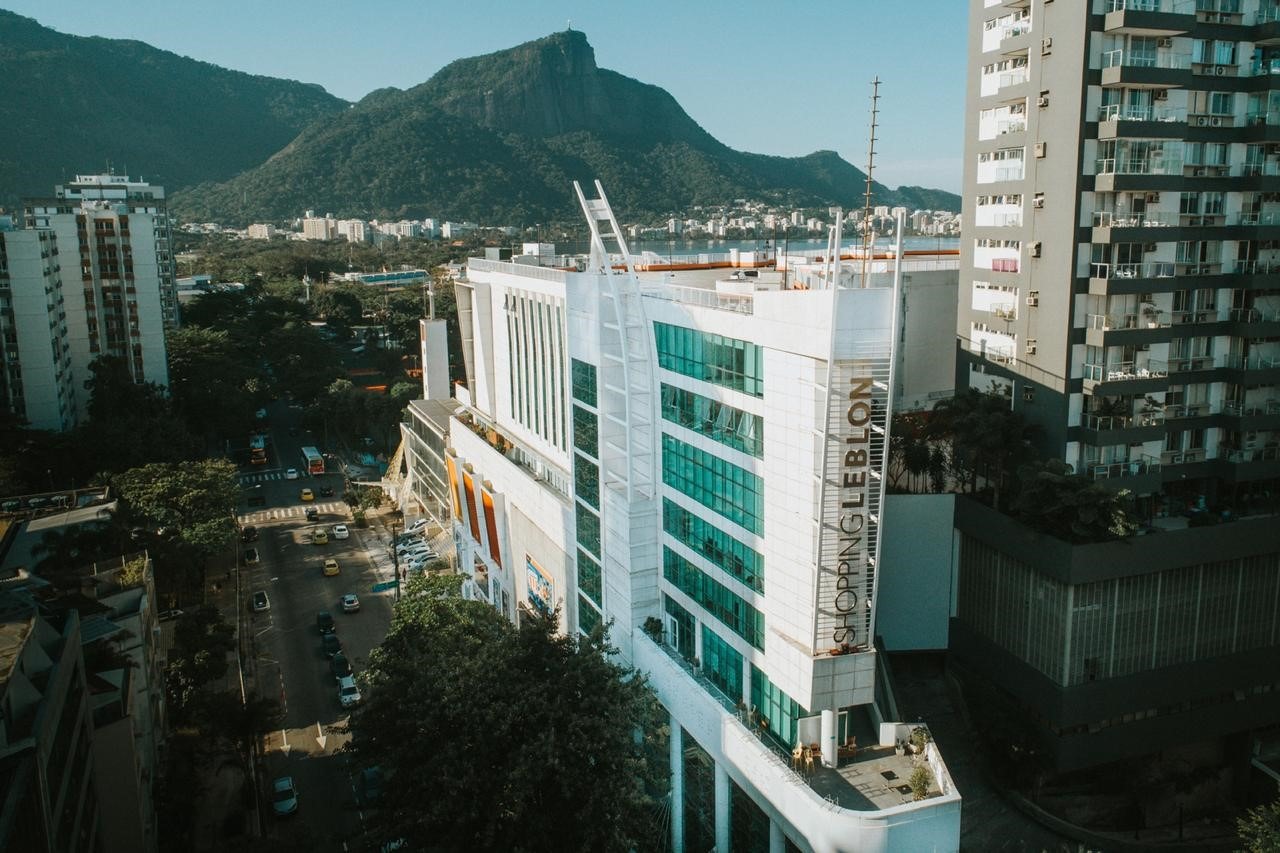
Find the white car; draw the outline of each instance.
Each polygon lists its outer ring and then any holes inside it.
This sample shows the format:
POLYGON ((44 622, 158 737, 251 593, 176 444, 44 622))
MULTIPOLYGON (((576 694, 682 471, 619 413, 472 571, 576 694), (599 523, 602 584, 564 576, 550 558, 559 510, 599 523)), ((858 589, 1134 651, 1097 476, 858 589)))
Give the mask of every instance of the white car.
POLYGON ((360 607, 360 602, 357 595, 353 593, 344 595, 341 604, 343 611, 347 613, 353 613, 359 611, 360 607))
POLYGON ((348 676, 339 680, 338 695, 341 706, 345 709, 353 707, 361 701, 361 695, 356 684, 353 676, 348 676))
POLYGON ((428 523, 427 519, 423 518, 420 518, 410 524, 404 529, 404 533, 408 534, 417 533, 425 529, 428 523))
POLYGON ((333 526, 332 531, 332 535, 335 540, 345 540, 349 538, 350 533, 348 527, 342 524, 333 526))
POLYGON ((285 478, 288 480, 295 480, 299 479, 299 471, 294 468, 288 468, 285 473, 285 478))

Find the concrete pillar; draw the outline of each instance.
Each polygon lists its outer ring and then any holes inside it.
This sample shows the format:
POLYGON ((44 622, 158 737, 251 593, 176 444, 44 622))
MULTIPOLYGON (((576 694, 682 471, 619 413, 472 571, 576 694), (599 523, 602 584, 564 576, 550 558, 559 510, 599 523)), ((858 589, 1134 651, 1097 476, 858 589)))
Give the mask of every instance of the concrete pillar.
POLYGON ((785 849, 785 835, 782 827, 775 819, 770 819, 769 838, 769 853, 784 853, 785 849))
POLYGON ((671 767, 671 795, 670 819, 672 848, 673 853, 684 853, 684 811, 683 768, 684 758, 683 733, 679 722, 673 713, 670 718, 669 752, 671 767))
POLYGON ((729 778, 721 763, 716 762, 714 776, 715 836, 717 853, 730 853, 731 849, 730 816, 731 802, 731 790, 729 778))
POLYGON ((825 709, 821 711, 820 724, 820 747, 823 763, 830 767, 838 767, 836 714, 833 710, 825 709))

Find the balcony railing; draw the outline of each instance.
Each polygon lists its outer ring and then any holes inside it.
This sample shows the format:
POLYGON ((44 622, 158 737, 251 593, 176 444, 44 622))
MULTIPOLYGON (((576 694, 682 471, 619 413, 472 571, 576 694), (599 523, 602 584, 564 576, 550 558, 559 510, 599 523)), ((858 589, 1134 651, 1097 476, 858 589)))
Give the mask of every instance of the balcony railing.
POLYGON ((1208 456, 1204 447, 1184 450, 1166 450, 1161 453, 1160 461, 1162 465, 1170 465, 1185 464, 1205 461, 1208 456))
POLYGON ((1172 325, 1195 323, 1205 323, 1221 321, 1226 318, 1215 309, 1202 309, 1200 310, 1183 310, 1171 312, 1172 325))
POLYGON ((1170 262, 1136 263, 1123 264, 1095 263, 1091 264, 1091 277, 1103 279, 1160 278, 1167 278, 1174 277, 1176 268, 1174 263, 1170 262))
POLYGON ((1161 467, 1161 461, 1153 456, 1143 454, 1137 459, 1110 463, 1092 462, 1087 462, 1086 466, 1094 480, 1139 476, 1151 473, 1158 473, 1161 467))
POLYGON ((1245 177, 1272 176, 1280 175, 1280 162, 1272 161, 1267 161, 1262 163, 1252 162, 1241 163, 1239 175, 1245 177))
POLYGON ((1097 120, 1101 122, 1112 121, 1178 122, 1185 122, 1187 118, 1187 110, 1167 107, 1143 106, 1137 106, 1118 104, 1099 106, 1097 120))
POLYGON ((1160 426, 1164 421, 1164 413, 1160 411, 1145 411, 1132 415, 1107 415, 1087 413, 1083 416, 1083 427, 1090 430, 1101 431, 1160 426))
POLYGON ((1097 331, 1108 331, 1143 328, 1138 314, 1128 314, 1112 315, 1104 314, 1087 314, 1088 328, 1097 331))
POLYGON ((1182 373, 1206 371, 1211 370, 1219 366, 1219 360, 1214 356, 1198 356, 1196 357, 1185 357, 1173 358, 1163 362, 1155 359, 1149 361, 1153 368, 1161 368, 1166 376, 1169 373, 1182 373))
POLYGON ((985 216, 980 208, 975 215, 975 226, 982 227, 1017 227, 1023 224, 1024 219, 1022 212, 985 214, 985 216))
POLYGON ((1261 403, 1250 404, 1237 401, 1227 401, 1223 407, 1223 413, 1235 417, 1248 417, 1272 415, 1280 415, 1280 399, 1269 399, 1261 403))
POLYGON ((1092 218, 1093 227, 1173 227, 1181 224, 1180 215, 1169 212, 1131 213, 1108 211, 1094 211, 1092 218))
POLYGON ((1230 355, 1225 358, 1225 366, 1230 368, 1251 370, 1274 369, 1280 366, 1280 356, 1266 356, 1256 353, 1247 356, 1241 355, 1230 355))
POLYGON ((1127 11, 1156 12, 1179 14, 1193 14, 1196 8, 1194 0, 1108 0, 1103 8, 1105 12, 1127 11))
POLYGON ((1177 69, 1187 69, 1192 65, 1188 54, 1153 53, 1145 51, 1135 51, 1118 48, 1104 52, 1102 56, 1104 68, 1119 67, 1131 67, 1177 69))
POLYGON ((1138 175, 1172 175, 1183 176, 1184 164, 1180 157, 1154 157, 1098 158, 1095 163, 1096 174, 1101 175, 1111 174, 1138 175))
POLYGON ((1232 272, 1237 275, 1276 274, 1280 274, 1280 262, 1274 261, 1242 260, 1236 260, 1232 266, 1232 272))
POLYGON ((1191 404, 1182 404, 1166 405, 1164 408, 1164 415, 1166 419, 1176 419, 1208 416, 1214 414, 1209 403, 1195 403, 1191 404))
POLYGON ((1016 318, 1016 307, 1011 303, 997 303, 990 306, 989 310, 991 314, 1000 319, 1005 320, 1012 320, 1016 318))
POLYGON ((1262 309, 1256 308, 1247 308, 1231 309, 1228 316, 1232 322, 1252 324, 1253 323, 1263 323, 1280 322, 1280 309, 1262 309))
POLYGON ((1267 446, 1262 448, 1240 449, 1234 449, 1228 450, 1225 457, 1227 461, 1235 463, 1257 461, 1275 461, 1280 460, 1280 447, 1274 446, 1267 446))
POLYGON ((1154 360, 1150 360, 1140 366, 1134 361, 1116 362, 1105 365, 1099 364, 1085 363, 1083 367, 1083 378, 1093 382, 1119 381, 1159 378, 1167 377, 1168 372, 1165 362, 1154 360))
POLYGON ((1246 114, 1246 124, 1252 126, 1273 126, 1280 125, 1280 110, 1263 110, 1250 112, 1246 114))

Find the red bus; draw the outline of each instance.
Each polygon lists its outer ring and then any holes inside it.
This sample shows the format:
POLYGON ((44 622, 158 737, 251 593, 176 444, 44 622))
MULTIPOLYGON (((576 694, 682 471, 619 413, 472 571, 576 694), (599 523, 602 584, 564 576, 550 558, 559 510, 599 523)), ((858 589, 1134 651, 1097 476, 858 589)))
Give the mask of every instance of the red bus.
POLYGON ((303 467, 309 474, 316 475, 320 475, 325 473, 325 463, 322 456, 315 447, 302 447, 301 452, 303 459, 303 467))
POLYGON ((261 434, 252 434, 250 440, 250 462, 254 465, 262 465, 267 463, 266 436, 261 434))

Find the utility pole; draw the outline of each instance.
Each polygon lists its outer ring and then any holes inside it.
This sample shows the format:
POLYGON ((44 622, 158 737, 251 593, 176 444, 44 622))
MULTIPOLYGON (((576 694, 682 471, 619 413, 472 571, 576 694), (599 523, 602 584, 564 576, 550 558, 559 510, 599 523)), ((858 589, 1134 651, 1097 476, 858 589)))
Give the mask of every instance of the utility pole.
POLYGON ((396 548, 396 537, 399 524, 398 521, 393 520, 391 526, 392 535, 391 548, 393 559, 395 582, 395 599, 398 603, 401 593, 401 578, 398 560, 398 552, 396 548))

